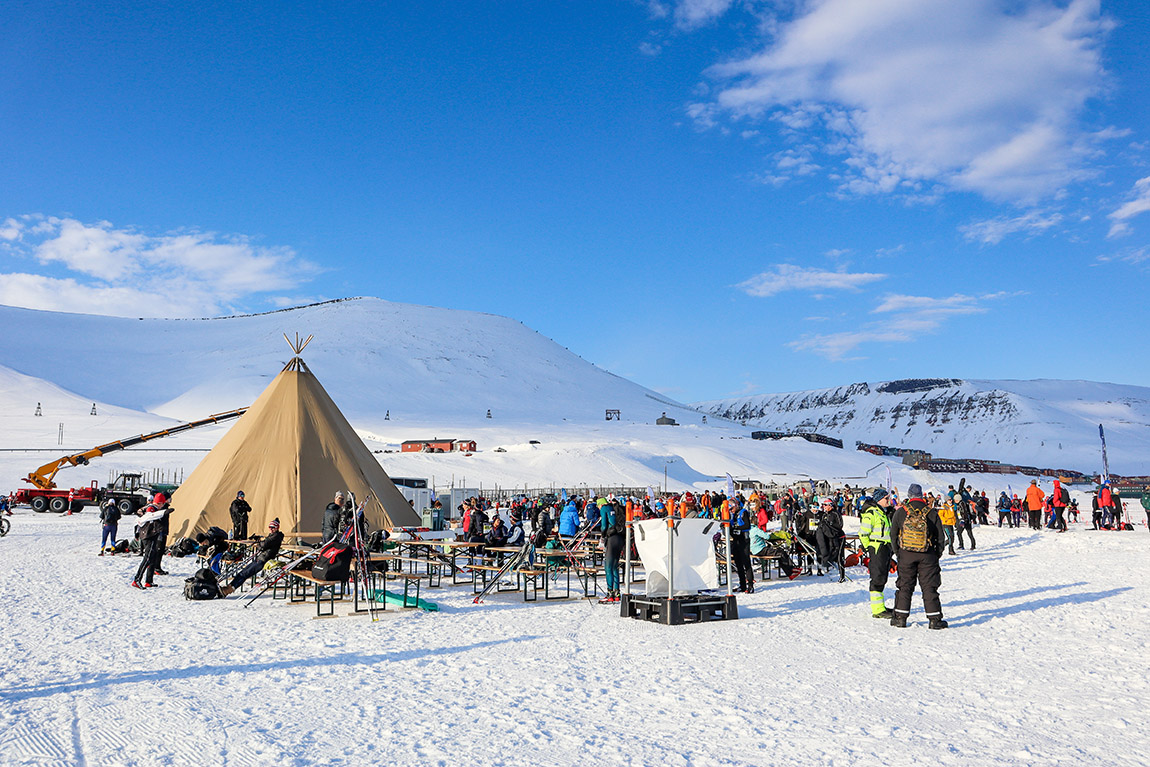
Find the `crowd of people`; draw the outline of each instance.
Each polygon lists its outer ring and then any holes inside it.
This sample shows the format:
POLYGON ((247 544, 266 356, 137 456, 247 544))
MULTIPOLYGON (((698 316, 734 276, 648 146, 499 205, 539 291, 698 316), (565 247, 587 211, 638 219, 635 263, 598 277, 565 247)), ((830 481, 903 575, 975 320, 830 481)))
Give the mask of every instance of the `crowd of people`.
MULTIPOLYGON (((936 561, 927 556, 936 550, 938 557, 977 546, 975 527, 992 525, 1066 532, 1068 522, 1080 522, 1078 502, 1057 479, 1046 494, 1034 479, 1021 495, 1001 490, 996 499, 962 482, 943 493, 923 492, 918 484, 911 485, 904 500, 895 488, 865 490, 848 486, 822 493, 806 487, 789 488, 773 497, 757 490, 727 494, 719 491, 672 493, 638 496, 607 496, 517 497, 496 502, 479 496, 468 499, 457 508, 456 533, 461 539, 491 547, 515 547, 530 542, 537 548, 571 546, 587 538, 602 544, 609 601, 620 598, 620 567, 627 521, 671 517, 730 521, 730 561, 737 574, 739 593, 753 593, 755 586, 752 556, 777 553, 781 542, 788 544, 808 573, 829 574, 837 568, 841 580, 845 580, 843 516, 859 516, 859 559, 870 567, 871 614, 897 623, 908 609, 899 596, 893 609, 886 607, 884 591, 891 568, 902 568, 897 535, 909 510, 923 509, 930 546, 905 559, 906 566, 916 565, 912 580, 922 585, 929 616, 937 613, 936 561), (998 519, 991 520, 992 504, 998 519)), ((169 507, 165 494, 157 493, 152 502, 137 512, 134 534, 140 559, 131 586, 143 589, 154 587, 154 576, 166 574, 161 561, 167 547, 169 507)), ((197 545, 217 574, 232 541, 246 539, 251 507, 240 490, 229 508, 231 531, 214 527, 196 536, 197 545)), ((1092 529, 1131 529, 1118 493, 1104 481, 1092 496, 1092 529)), ((283 539, 277 518, 257 544, 256 553, 223 590, 228 594, 277 556, 283 539)), ((322 514, 322 539, 331 541, 347 527, 352 516, 343 492, 337 492, 322 514)), ((122 516, 113 498, 101 505, 101 556, 114 553, 123 542, 116 538, 122 516)), ((1150 529, 1150 489, 1140 498, 1150 529)), ((801 563, 790 575, 803 571, 801 563)))

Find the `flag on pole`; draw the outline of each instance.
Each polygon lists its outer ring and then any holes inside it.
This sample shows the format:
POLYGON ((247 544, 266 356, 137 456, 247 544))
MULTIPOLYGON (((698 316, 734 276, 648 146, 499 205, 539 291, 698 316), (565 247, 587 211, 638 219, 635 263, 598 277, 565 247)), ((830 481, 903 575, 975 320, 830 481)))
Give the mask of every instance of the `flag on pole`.
POLYGON ((1109 474, 1107 454, 1103 425, 1099 423, 1099 431, 1102 448, 1102 454, 1103 472, 1101 478, 1101 482, 1104 483, 1109 482, 1109 474))
POLYGON ((568 496, 567 492, 565 488, 561 488, 561 498, 564 503, 568 500, 568 496))
POLYGON ((729 473, 726 474, 727 486, 727 491, 726 493, 728 498, 733 497, 735 493, 734 486, 734 481, 732 475, 729 473))
POLYGON ((647 487, 647 492, 648 498, 653 505, 656 499, 656 495, 652 485, 647 487))
POLYGON ((886 484, 886 488, 889 494, 891 492, 893 483, 892 480, 892 474, 889 465, 886 468, 886 477, 887 481, 886 484))

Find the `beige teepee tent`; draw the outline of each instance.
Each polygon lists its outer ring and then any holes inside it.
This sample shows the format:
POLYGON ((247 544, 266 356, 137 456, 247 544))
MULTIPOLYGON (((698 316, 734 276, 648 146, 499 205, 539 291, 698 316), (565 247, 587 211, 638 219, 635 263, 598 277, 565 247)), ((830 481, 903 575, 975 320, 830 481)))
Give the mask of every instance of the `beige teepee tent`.
POLYGON ((277 517, 284 533, 320 533, 324 509, 337 490, 351 490, 359 501, 366 501, 365 515, 372 528, 419 525, 421 520, 298 355, 308 341, 300 342, 291 345, 296 355, 175 492, 172 499, 171 536, 188 536, 214 525, 226 530, 232 528, 228 507, 242 489, 252 508, 248 526, 249 533, 266 534, 268 522, 277 517))

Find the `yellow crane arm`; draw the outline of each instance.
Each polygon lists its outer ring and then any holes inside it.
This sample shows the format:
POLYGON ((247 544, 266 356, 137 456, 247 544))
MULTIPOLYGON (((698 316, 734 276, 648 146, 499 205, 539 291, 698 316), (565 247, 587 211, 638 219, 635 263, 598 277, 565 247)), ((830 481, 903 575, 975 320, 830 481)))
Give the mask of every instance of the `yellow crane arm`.
POLYGON ((205 418, 180 424, 154 432, 104 444, 76 454, 63 456, 38 468, 24 479, 42 490, 55 488, 54 478, 58 471, 69 466, 88 465, 90 459, 121 450, 155 439, 179 433, 202 426, 218 423, 240 417, 248 409, 246 407, 209 416, 205 418))

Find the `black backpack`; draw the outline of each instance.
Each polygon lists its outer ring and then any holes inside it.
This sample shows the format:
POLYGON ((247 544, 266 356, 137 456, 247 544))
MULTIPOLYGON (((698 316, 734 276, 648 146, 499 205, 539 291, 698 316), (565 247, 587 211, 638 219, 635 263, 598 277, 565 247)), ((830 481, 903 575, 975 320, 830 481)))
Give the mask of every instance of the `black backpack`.
POLYGON ((185 580, 184 593, 185 599, 198 601, 214 599, 222 597, 216 573, 208 568, 201 568, 191 577, 185 580))
POLYGON ((316 556, 316 560, 311 572, 313 577, 319 580, 338 581, 346 580, 350 573, 350 566, 354 553, 351 547, 337 541, 333 541, 324 546, 316 556))
POLYGON ((1064 487, 1060 487, 1060 501, 1065 505, 1069 505, 1071 499, 1068 490, 1064 487))
POLYGON ((192 539, 184 537, 180 539, 169 548, 170 555, 177 557, 183 557, 193 554, 198 548, 197 543, 192 539))

